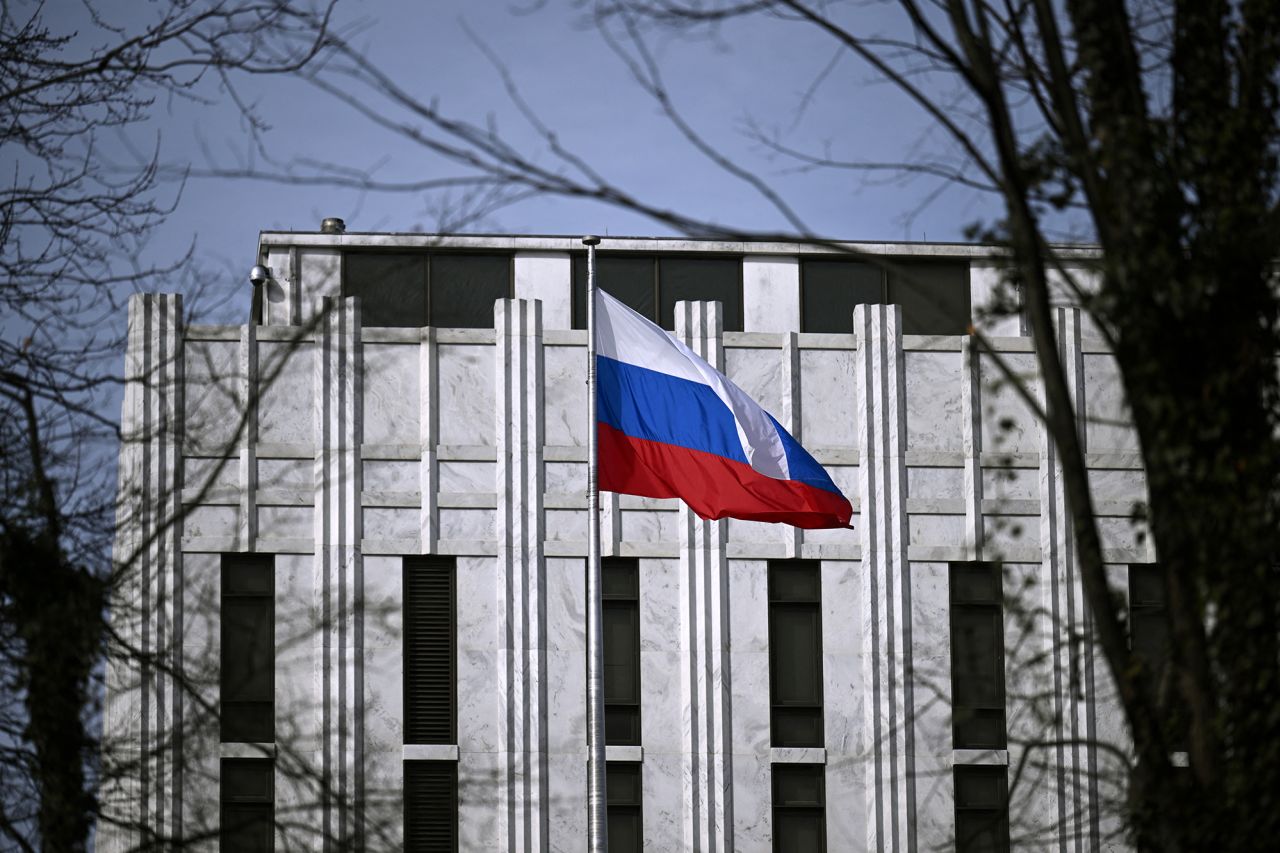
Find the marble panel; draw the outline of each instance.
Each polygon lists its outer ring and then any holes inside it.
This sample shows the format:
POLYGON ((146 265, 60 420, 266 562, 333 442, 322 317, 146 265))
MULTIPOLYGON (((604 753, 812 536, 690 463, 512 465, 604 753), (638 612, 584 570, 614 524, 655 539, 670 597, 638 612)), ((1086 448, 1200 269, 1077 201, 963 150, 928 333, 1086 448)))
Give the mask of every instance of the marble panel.
POLYGON ((373 444, 416 444, 420 440, 419 425, 419 384, 420 349, 418 345, 394 344, 365 344, 362 353, 363 375, 362 420, 363 442, 373 444))
POLYGON ((586 798, 587 782, 587 765, 584 751, 575 754, 549 756, 547 767, 549 778, 549 802, 547 806, 550 828, 549 850, 553 853, 582 853, 587 830, 586 798))
POLYGON ((212 506, 205 505, 188 507, 182 523, 184 538, 205 537, 237 537, 240 525, 240 508, 236 506, 212 506))
POLYGON ((276 648, 275 689, 277 741, 297 750, 311 751, 320 746, 317 706, 317 666, 318 619, 314 606, 314 558, 310 555, 279 554, 275 557, 276 595, 275 630, 276 648))
POLYGON ((984 541, 985 555, 988 559, 1003 559, 1007 554, 1024 552, 1030 548, 1040 547, 1040 528, 1041 520, 1039 516, 986 516, 984 527, 985 537, 984 541))
POLYGON ((1139 449, 1136 431, 1130 426, 1131 420, 1119 371, 1112 357, 1108 355, 1086 354, 1082 356, 1085 385, 1086 448, 1090 452, 1133 452, 1139 449))
MULTIPOLYGON (((828 746, 825 777, 827 810, 826 815, 828 850, 858 853, 866 850, 866 767, 867 759, 858 753, 833 752, 832 746, 828 746)), ((922 851, 933 848, 919 847, 922 851)))
POLYGON ((413 461, 395 461, 365 460, 362 464, 362 487, 364 491, 405 492, 418 492, 421 487, 421 480, 419 475, 420 463, 413 461))
POLYGON ((546 346, 543 351, 544 361, 544 442, 550 446, 586 446, 588 418, 586 378, 586 347, 546 346))
POLYGON ((954 805, 950 756, 942 759, 932 766, 926 766, 922 756, 917 758, 917 776, 915 784, 917 806, 916 842, 918 850, 955 850, 954 831, 954 805))
POLYGON ((833 482, 847 498, 851 499, 858 494, 858 467, 854 465, 823 465, 833 482))
MULTIPOLYGON (((420 511, 415 508, 389 507, 364 507, 362 511, 363 530, 362 537, 366 539, 411 539, 419 535, 420 525, 420 511)), ((443 520, 444 511, 441 515, 443 520)))
POLYGON ((908 545, 951 546, 961 546, 964 541, 964 516, 956 515, 931 515, 911 514, 908 519, 908 545))
POLYGON ((239 473, 238 460, 234 458, 212 458, 184 457, 182 483, 184 490, 206 490, 239 487, 239 473))
POLYGON ((963 484, 964 468, 907 467, 907 498, 944 499, 959 499, 963 497, 963 484))
POLYGON ((501 850, 500 838, 498 798, 501 756, 488 751, 479 752, 463 751, 459 757, 459 786, 458 795, 459 849, 467 851, 501 850))
POLYGON ((242 422, 240 417, 228 417, 228 413, 244 412, 243 375, 240 370, 239 341, 207 341, 187 340, 184 346, 184 428, 186 440, 206 449, 219 449, 235 445, 242 422))
POLYGON ((823 636, 823 649, 829 653, 850 654, 860 653, 862 632, 861 627, 862 613, 860 563, 851 561, 825 560, 821 565, 823 636))
POLYGON ((547 649, 584 651, 586 646, 585 629, 585 579, 586 561, 578 559, 548 558, 545 564, 546 591, 547 649))
POLYGON ((302 312, 301 322, 305 325, 316 320, 324 310, 324 298, 328 297, 337 298, 341 296, 341 252, 332 249, 300 248, 299 255, 302 301, 302 312))
MULTIPOLYGON (((402 615, 404 562, 402 556, 364 555, 363 562, 364 643, 366 647, 392 648, 399 654, 403 648, 402 615)), ((396 675, 398 679, 400 670, 396 668, 396 675)))
POLYGON ((829 758, 834 753, 849 753, 857 750, 862 736, 865 717, 860 655, 841 653, 823 653, 824 704, 824 740, 829 758))
MULTIPOLYGON (((499 717, 506 713, 505 706, 500 706, 501 696, 495 687, 501 678, 497 651, 465 648, 460 645, 457 654, 458 747, 461 755, 480 752, 495 753, 503 748, 499 717)), ((484 792, 492 804, 497 791, 496 787, 484 792)))
POLYGON ((679 647, 679 603, 680 589, 678 560, 642 559, 639 564, 640 623, 641 651, 677 651, 679 647))
MULTIPOLYGON (((1006 378, 990 356, 980 357, 982 445, 984 452, 1007 453, 1038 453, 1040 449, 1040 426, 1032 411, 1028 409, 1012 382, 1006 378)), ((1013 373, 1030 391, 1034 397, 1039 394, 1038 372, 1034 354, 1002 353, 1001 357, 1013 373)))
POLYGON ((545 535, 547 540, 574 541, 587 541, 587 514, 585 510, 545 510, 545 535))
POLYGON ((1103 549, 1141 550, 1145 548, 1145 543, 1150 536, 1148 524, 1144 523, 1136 524, 1128 518, 1115 518, 1110 517, 1097 519, 1098 530, 1103 549))
POLYGON ((301 489, 309 492, 314 490, 314 474, 315 464, 312 459, 257 459, 258 489, 301 489))
POLYGON ((729 607, 729 639, 731 647, 735 652, 765 652, 768 648, 768 585, 767 562, 762 560, 732 560, 728 562, 730 600, 729 607))
POLYGON ((403 792, 404 766, 402 744, 396 743, 392 749, 372 749, 366 739, 364 767, 365 850, 403 850, 403 792))
POLYGON ((1095 501, 1127 501, 1146 500, 1147 494, 1145 472, 1138 470, 1089 470, 1089 480, 1095 501))
POLYGON ((786 542, 790 535, 792 529, 786 525, 771 523, 729 519, 727 523, 727 536, 729 542, 778 543, 786 542))
POLYGON ((402 649, 400 645, 371 644, 367 642, 362 657, 364 672, 364 684, 363 697, 365 744, 366 755, 376 752, 394 753, 396 760, 401 759, 403 740, 403 686, 402 649))
POLYGON ((731 739, 732 749, 735 754, 768 755, 771 741, 769 656, 767 651, 734 651, 729 654, 732 674, 731 689, 731 739))
POLYGON ((314 536, 314 512, 311 506, 296 507, 292 506, 259 506, 257 509, 258 537, 271 539, 284 538, 294 538, 305 539, 314 536))
MULTIPOLYGON (((860 543, 859 526, 861 522, 859 514, 855 514, 852 518, 850 523, 855 529, 830 529, 806 530, 803 535, 805 544, 826 544, 858 547, 860 543)), ((844 493, 851 498, 857 494, 856 490, 844 493)))
POLYGON ((569 329, 571 325, 571 262, 569 253, 549 252, 517 252, 513 260, 514 294, 517 299, 537 299, 542 301, 543 327, 549 329, 569 329))
POLYGON ((647 853, 665 853, 684 849, 683 828, 683 811, 686 807, 683 800, 684 778, 683 758, 677 754, 653 754, 647 746, 642 771, 643 823, 644 849, 647 853))
POLYGON ((582 494, 585 501, 587 477, 587 467, 585 463, 571 462, 555 462, 549 461, 544 463, 544 474, 547 493, 573 493, 582 494))
POLYGON ((959 352, 906 352, 904 368, 906 399, 907 450, 960 451, 963 447, 961 408, 961 358, 959 352))
POLYGON ((494 389, 495 376, 494 361, 496 350, 493 346, 454 344, 438 344, 437 350, 439 413, 439 443, 445 445, 495 445, 496 416, 494 389))
POLYGON ((1021 334, 1021 317, 1016 313, 1010 313, 1000 306, 1012 299, 1018 299, 1014 288, 1001 285, 1002 268, 971 263, 970 270, 970 285, 972 312, 976 328, 990 337, 1015 337, 1021 334))
POLYGON ((546 684, 547 750, 550 755, 563 754, 586 755, 586 687, 585 678, 586 654, 584 649, 574 649, 549 649, 546 654, 546 684))
POLYGON ((678 513, 658 510, 621 510, 620 514, 621 518, 621 542, 675 542, 678 537, 678 513))
POLYGON ((311 345, 301 346, 286 342, 263 341, 259 343, 259 388, 258 441, 309 444, 315 443, 314 378, 316 351, 311 345))
POLYGON ((780 416, 782 409, 783 384, 781 351, 777 349, 757 349, 729 348, 725 351, 726 376, 776 418, 780 416))
POLYGON ((1039 486, 1040 478, 1038 469, 1008 468, 982 468, 984 499, 1007 500, 1040 500, 1039 486))
MULTIPOLYGON (((496 465, 492 462, 475 462, 441 461, 438 464, 438 488, 441 493, 458 492, 491 492, 495 490, 496 465)), ((409 463, 413 468, 413 476, 417 478, 417 464, 409 463)))
POLYGON ((641 664, 642 706, 641 715, 642 741, 647 762, 653 753, 681 754, 683 747, 683 722, 687 713, 680 681, 682 666, 682 653, 675 651, 650 651, 641 649, 641 664))
POLYGON ((491 509, 463 509, 441 508, 439 512, 440 539, 445 540, 480 541, 494 540, 496 535, 495 511, 491 509))
POLYGON ((496 651, 497 645, 496 584, 497 570, 495 562, 492 558, 459 556, 456 561, 457 619, 457 645, 460 650, 496 651))
MULTIPOLYGON (((772 770, 767 750, 762 754, 735 754, 733 760, 734 849, 740 853, 772 853, 772 770)), ((828 815, 834 804, 828 795, 828 815)), ((828 842, 828 850, 840 849, 831 846, 828 842)))
POLYGON ((841 447, 854 448, 858 446, 855 405, 856 395, 854 365, 854 352, 850 350, 802 350, 800 354, 801 374, 801 434, 806 447, 841 447))
POLYGON ((800 272, 799 259, 793 256, 748 256, 743 259, 743 296, 744 330, 750 332, 798 332, 801 327, 800 272))

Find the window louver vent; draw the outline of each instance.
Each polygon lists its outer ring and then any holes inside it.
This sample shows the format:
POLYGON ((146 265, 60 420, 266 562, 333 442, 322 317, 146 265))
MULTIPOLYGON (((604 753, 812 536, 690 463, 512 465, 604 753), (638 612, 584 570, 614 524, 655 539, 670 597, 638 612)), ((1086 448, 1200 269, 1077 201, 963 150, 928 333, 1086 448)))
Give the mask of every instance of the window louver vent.
POLYGON ((457 841, 457 764, 449 761, 406 761, 404 765, 405 851, 409 853, 454 853, 458 850, 457 841))
POLYGON ((417 558, 404 560, 404 742, 408 744, 452 744, 456 742, 455 702, 455 561, 450 558, 417 558))

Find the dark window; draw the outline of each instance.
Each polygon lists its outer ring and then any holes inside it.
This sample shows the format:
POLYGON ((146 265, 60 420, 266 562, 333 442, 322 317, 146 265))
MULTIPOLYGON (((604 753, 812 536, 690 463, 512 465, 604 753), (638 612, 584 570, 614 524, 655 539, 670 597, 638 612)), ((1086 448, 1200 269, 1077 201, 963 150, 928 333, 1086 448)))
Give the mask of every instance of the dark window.
POLYGON ((247 759, 221 759, 220 800, 221 805, 220 846, 221 850, 241 853, 268 853, 274 849, 274 777, 272 760, 263 758, 247 759))
POLYGON ((458 782, 457 763, 452 761, 425 761, 411 760, 404 762, 404 811, 405 853, 455 853, 458 849, 458 782))
POLYGON ((1158 678, 1169 658, 1169 627, 1166 608, 1166 594, 1163 574, 1159 565, 1151 564, 1131 564, 1129 568, 1129 593, 1131 644, 1134 655, 1141 658, 1150 669, 1153 676, 1158 678))
POLYGON ((771 738, 773 747, 819 747, 824 745, 823 728, 822 648, 820 602, 820 567, 816 560, 792 560, 788 561, 771 561, 768 565, 770 695, 771 709, 771 738))
POLYGON ((404 559, 403 592, 404 642, 404 742, 410 744, 452 744, 456 742, 455 580, 456 562, 452 557, 416 557, 404 559))
POLYGON ((1006 747, 1002 587, 1001 569, 997 563, 967 562, 950 564, 951 656, 953 710, 953 742, 955 748, 982 748, 1001 749, 1006 747))
POLYGON ((823 765, 788 764, 772 764, 773 853, 822 853, 825 849, 825 785, 823 765))
MULTIPOLYGON (((635 256, 597 255, 597 282, 600 287, 639 313, 669 330, 674 330, 674 305, 679 300, 720 301, 723 310, 722 321, 724 331, 740 331, 742 327, 742 262, 740 258, 715 258, 674 256, 635 256)), ((587 268, 585 255, 575 255, 573 266, 573 320, 575 328, 585 328, 587 319, 586 294, 587 268)))
POLYGON ((640 745, 640 663, 638 577, 638 560, 622 558, 607 558, 602 561, 602 615, 603 619, 604 691, 606 743, 618 745, 640 745))
POLYGON ((899 304, 902 308, 903 334, 965 335, 971 319, 969 273, 967 261, 885 259, 893 267, 890 271, 874 263, 845 260, 814 260, 802 261, 802 331, 847 333, 852 331, 852 311, 857 304, 899 304))
POLYGON ((427 325, 446 328, 493 328, 494 301, 511 296, 511 259, 509 255, 493 254, 403 253, 348 252, 343 257, 343 295, 361 297, 362 325, 369 327, 419 327, 427 325))
POLYGON ((895 268, 888 272, 888 295, 891 302, 902 306, 903 334, 966 335, 971 319, 969 272, 967 261, 903 261, 894 262, 895 268))
POLYGON ((606 766, 607 822, 608 850, 612 853, 640 853, 643 847, 642 804, 642 765, 638 763, 622 762, 608 762, 606 766))
POLYGON ((221 567, 221 609, 220 726, 222 742, 274 742, 274 582, 272 555, 238 554, 223 556, 221 567))
POLYGON ((885 283, 882 269, 874 264, 850 261, 807 260, 801 264, 802 288, 802 331, 824 333, 849 333, 853 332, 852 315, 857 304, 885 304, 885 283))
POLYGON ((1007 803, 1007 769, 1003 766, 976 766, 956 765, 954 771, 956 850, 960 853, 1000 853, 1010 850, 1007 803))

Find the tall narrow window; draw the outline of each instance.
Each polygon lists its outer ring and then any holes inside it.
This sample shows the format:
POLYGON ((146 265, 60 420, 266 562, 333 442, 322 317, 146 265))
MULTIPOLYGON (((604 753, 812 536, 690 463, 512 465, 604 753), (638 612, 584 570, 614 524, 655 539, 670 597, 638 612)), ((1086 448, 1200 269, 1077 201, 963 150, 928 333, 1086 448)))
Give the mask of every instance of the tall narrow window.
POLYGON ((1158 679, 1169 657, 1169 629, 1166 608, 1166 593, 1161 567, 1154 564, 1131 564, 1129 568, 1129 594, 1131 645, 1134 655, 1140 658, 1149 669, 1153 677, 1158 679))
POLYGON ((221 810, 220 829, 220 848, 225 851, 237 851, 241 853, 270 853, 274 848, 274 776, 272 760, 264 758, 248 759, 222 759, 221 764, 220 795, 221 810))
POLYGON ((821 651, 820 577, 819 562, 811 560, 770 561, 768 568, 770 698, 771 706, 771 738, 773 747, 819 747, 823 745, 823 697, 821 651))
POLYGON ((772 764, 773 853, 822 853, 825 849, 825 782, 823 765, 789 764, 772 764))
POLYGON ((452 557, 416 557, 404 559, 403 593, 404 683, 404 742, 408 744, 454 744, 456 740, 455 580, 456 562, 452 557))
POLYGON ((640 670, 639 635, 638 560, 622 558, 607 558, 602 561, 602 616, 604 668, 604 692, 606 743, 617 745, 639 745, 641 741, 640 726, 640 670))
POLYGON ((951 645, 953 743, 955 748, 1003 749, 1006 745, 1002 588, 1000 567, 997 563, 967 562, 950 565, 951 645))
POLYGON ((606 764, 607 819, 608 853, 640 853, 643 847, 642 810, 642 764, 625 762, 610 762, 606 764))
POLYGON ((405 853, 455 853, 458 849, 458 784, 457 763, 453 761, 410 760, 404 762, 404 799, 405 853))
POLYGON ((1010 848, 1007 799, 1007 768, 1003 766, 983 766, 957 765, 954 769, 956 847, 957 853, 1005 853, 1010 848))
POLYGON ((223 556, 221 568, 221 606, 220 729, 222 742, 274 742, 274 582, 272 555, 237 554, 223 556))

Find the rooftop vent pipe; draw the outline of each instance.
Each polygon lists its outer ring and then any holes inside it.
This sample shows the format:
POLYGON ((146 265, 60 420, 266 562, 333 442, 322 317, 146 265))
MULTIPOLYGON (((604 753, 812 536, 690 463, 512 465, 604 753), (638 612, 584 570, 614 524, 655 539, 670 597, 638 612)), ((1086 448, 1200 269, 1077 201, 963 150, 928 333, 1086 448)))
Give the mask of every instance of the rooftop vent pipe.
POLYGON ((321 226, 321 232, 327 234, 341 234, 345 232, 345 221, 340 218, 332 217, 323 219, 321 226))

